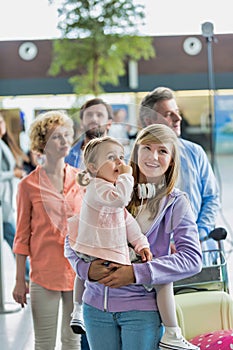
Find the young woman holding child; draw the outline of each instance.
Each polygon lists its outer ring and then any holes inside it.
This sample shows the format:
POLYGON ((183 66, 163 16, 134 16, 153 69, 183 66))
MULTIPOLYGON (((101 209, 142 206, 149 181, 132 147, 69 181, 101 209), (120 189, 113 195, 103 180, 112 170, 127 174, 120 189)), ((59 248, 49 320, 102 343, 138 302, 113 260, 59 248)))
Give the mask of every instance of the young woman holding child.
MULTIPOLYGON (((134 183, 134 179, 132 175, 132 167, 124 163, 124 147, 120 142, 113 138, 106 136, 107 137, 95 138, 89 141, 84 149, 83 158, 86 169, 78 174, 78 183, 82 186, 86 186, 86 191, 83 200, 78 225, 69 236, 71 248, 76 250, 77 254, 86 261, 91 261, 97 258, 105 259, 108 265, 110 261, 115 263, 131 265, 131 256, 128 243, 135 249, 135 253, 140 256, 141 261, 151 260, 152 256, 147 238, 141 231, 137 222, 129 212, 124 208, 130 201, 134 183)), ((84 288, 82 280, 76 279, 75 283, 74 302, 74 308, 72 316, 71 326, 74 332, 80 334, 85 333, 85 328, 82 316, 82 296, 84 288)), ((72 220, 73 225, 76 222, 72 220)))
POLYGON ((106 260, 98 259, 91 262, 86 262, 76 254, 71 247, 67 236, 65 253, 77 274, 85 283, 85 289, 83 297, 83 312, 88 341, 92 350, 119 350, 132 349, 136 350, 175 349, 200 349, 186 341, 182 336, 176 320, 174 302, 172 290, 172 282, 191 276, 199 272, 202 266, 201 253, 197 229, 189 201, 184 193, 174 188, 179 172, 179 159, 177 137, 171 129, 163 125, 152 125, 140 131, 136 139, 131 155, 130 164, 133 170, 134 184, 134 191, 128 209, 137 220, 143 232, 148 239, 153 257, 151 261, 133 263, 129 265, 112 262, 106 266, 106 260), (176 250, 172 255, 170 251, 170 242, 173 238, 176 250), (164 335, 161 340, 161 319, 166 326, 164 335), (156 304, 155 300, 159 301, 159 305, 156 304))

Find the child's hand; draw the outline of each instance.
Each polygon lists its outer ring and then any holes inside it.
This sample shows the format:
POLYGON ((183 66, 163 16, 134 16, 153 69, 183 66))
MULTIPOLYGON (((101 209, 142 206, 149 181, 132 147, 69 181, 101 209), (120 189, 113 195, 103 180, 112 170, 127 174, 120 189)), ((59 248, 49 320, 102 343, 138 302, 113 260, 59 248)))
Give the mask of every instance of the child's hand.
POLYGON ((118 168, 119 172, 119 174, 122 174, 127 173, 132 175, 132 167, 128 165, 121 163, 123 164, 120 164, 118 168))
POLYGON ((139 252, 139 253, 141 257, 142 262, 151 261, 153 257, 153 256, 149 248, 145 248, 143 249, 139 252))
POLYGON ((170 246, 171 254, 173 254, 177 252, 176 249, 175 244, 174 243, 170 243, 170 246))

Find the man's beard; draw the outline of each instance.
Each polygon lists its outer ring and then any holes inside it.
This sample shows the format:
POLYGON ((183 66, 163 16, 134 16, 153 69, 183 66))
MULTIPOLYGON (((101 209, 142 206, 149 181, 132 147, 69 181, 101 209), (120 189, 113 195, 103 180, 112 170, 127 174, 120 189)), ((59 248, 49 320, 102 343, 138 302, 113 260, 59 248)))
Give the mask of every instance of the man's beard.
POLYGON ((94 128, 86 130, 85 133, 86 137, 89 139, 97 138, 102 137, 105 135, 106 131, 106 125, 102 125, 102 126, 97 127, 99 128, 94 128))

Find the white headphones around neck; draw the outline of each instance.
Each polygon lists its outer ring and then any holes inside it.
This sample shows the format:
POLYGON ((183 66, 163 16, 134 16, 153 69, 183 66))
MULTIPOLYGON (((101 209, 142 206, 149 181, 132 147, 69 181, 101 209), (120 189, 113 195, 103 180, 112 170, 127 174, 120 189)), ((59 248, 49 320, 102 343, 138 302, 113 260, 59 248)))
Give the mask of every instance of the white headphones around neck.
POLYGON ((157 185, 153 183, 140 183, 142 184, 138 184, 138 195, 139 199, 150 199, 155 197, 157 192, 157 188, 160 189, 165 185, 163 184, 161 184, 157 185))

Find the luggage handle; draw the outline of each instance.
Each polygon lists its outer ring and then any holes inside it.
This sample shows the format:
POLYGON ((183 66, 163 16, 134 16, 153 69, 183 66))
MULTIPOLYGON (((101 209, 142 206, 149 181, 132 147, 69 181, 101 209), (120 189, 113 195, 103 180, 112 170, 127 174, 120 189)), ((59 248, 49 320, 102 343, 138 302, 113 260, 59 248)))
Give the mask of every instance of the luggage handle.
POLYGON ((174 292, 174 295, 182 294, 186 292, 184 291, 189 291, 187 290, 198 292, 204 291, 208 291, 208 289, 206 288, 195 287, 189 286, 185 286, 177 288, 176 288, 174 292))

